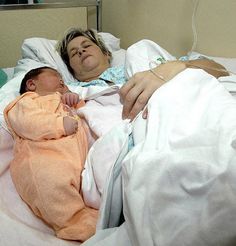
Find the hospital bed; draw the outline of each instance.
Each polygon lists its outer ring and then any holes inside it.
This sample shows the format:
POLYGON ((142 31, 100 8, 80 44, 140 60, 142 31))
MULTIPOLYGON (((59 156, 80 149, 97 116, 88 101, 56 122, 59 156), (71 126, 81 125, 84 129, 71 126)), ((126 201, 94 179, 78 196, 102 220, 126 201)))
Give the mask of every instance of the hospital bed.
MULTIPOLYGON (((111 168, 104 193, 96 235, 86 242, 85 245, 136 245, 197 245, 235 245, 236 199, 235 195, 236 131, 236 119, 235 100, 230 94, 235 94, 235 58, 210 57, 225 66, 233 74, 218 81, 201 70, 188 69, 172 80, 155 94, 149 104, 149 118, 145 123, 140 115, 133 125, 126 121, 120 127, 100 142, 109 143, 111 149, 115 136, 120 137, 119 131, 123 126, 129 134, 132 128, 135 146, 129 151, 127 143, 128 135, 124 135, 121 140, 126 143, 111 168), (125 219, 124 224, 122 217, 122 213, 125 219)), ((18 195, 11 180, 9 170, 9 162, 12 157, 13 140, 6 127, 2 113, 5 106, 18 95, 17 89, 25 72, 39 64, 47 64, 58 68, 66 82, 74 80, 55 51, 56 40, 60 39, 66 29, 72 26, 88 27, 88 6, 94 6, 99 11, 98 1, 76 1, 65 4, 45 4, 34 6, 22 6, 21 11, 10 7, 0 7, 2 20, 9 24, 9 18, 18 18, 21 14, 30 18, 17 22, 16 27, 10 31, 11 25, 0 31, 7 34, 1 40, 1 67, 3 72, 7 74, 7 81, 0 90, 1 127, 0 135, 0 245, 8 246, 17 245, 78 245, 79 243, 57 239, 50 228, 34 216, 18 195), (65 24, 59 21, 59 27, 55 27, 55 22, 50 26, 49 22, 59 19, 70 21, 65 24), (40 26, 32 28, 30 20, 33 16, 40 18, 34 22, 40 26), (53 11, 60 13, 56 18, 51 17, 56 15, 53 11), (27 30, 26 25, 29 25, 28 33, 22 33, 27 30), (21 23, 24 23, 24 29, 20 29, 21 23), (61 18, 62 13, 68 16, 61 18)), ((146 40, 134 44, 126 50, 121 49, 120 40, 111 34, 102 32, 100 33, 113 55, 112 66, 126 64, 127 78, 139 71, 149 69, 149 61, 157 58, 157 54, 171 60, 175 58, 154 43, 146 40)), ((192 51, 189 57, 205 56, 192 51)), ((99 142, 96 148, 103 148, 99 142)), ((100 29, 99 25, 94 28, 100 29)))

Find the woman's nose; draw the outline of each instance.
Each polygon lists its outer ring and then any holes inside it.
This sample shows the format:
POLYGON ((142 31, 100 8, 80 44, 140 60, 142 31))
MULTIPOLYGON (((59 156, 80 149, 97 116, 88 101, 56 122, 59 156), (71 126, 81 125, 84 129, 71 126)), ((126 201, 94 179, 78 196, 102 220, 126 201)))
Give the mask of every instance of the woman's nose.
POLYGON ((82 54, 83 52, 84 54, 85 50, 84 48, 79 48, 77 52, 80 57, 82 54))

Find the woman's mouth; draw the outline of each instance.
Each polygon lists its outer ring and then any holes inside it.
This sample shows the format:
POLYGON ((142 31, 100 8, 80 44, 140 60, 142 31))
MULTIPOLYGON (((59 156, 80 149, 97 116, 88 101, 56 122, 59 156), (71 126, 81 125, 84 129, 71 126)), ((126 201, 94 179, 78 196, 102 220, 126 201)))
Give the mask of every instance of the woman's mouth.
POLYGON ((81 62, 85 62, 83 61, 88 58, 90 55, 88 54, 85 55, 81 57, 81 62))

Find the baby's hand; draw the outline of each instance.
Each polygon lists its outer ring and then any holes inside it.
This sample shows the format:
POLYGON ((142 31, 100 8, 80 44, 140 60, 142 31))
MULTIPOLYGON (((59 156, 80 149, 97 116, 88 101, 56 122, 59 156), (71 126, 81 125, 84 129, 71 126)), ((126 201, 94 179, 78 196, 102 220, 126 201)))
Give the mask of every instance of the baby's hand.
POLYGON ((63 119, 63 121, 65 132, 67 136, 74 134, 78 129, 78 121, 68 116, 65 116, 63 119))
POLYGON ((62 102, 70 107, 76 106, 79 101, 79 95, 76 93, 70 92, 66 92, 66 93, 62 95, 62 102))

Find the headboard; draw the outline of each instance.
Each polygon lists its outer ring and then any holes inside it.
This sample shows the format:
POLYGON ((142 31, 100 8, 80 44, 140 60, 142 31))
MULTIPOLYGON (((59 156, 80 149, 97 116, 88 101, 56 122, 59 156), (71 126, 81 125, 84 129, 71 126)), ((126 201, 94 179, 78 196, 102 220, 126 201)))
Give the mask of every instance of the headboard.
POLYGON ((59 39, 68 28, 78 26, 76 27, 87 28, 89 16, 88 7, 95 7, 97 11, 96 20, 97 24, 94 28, 101 29, 101 1, 95 0, 78 0, 73 2, 69 1, 62 3, 48 3, 28 4, 6 5, 0 5, 0 23, 5 23, 0 25, 0 31, 1 35, 0 42, 0 68, 14 67, 21 56, 20 48, 24 39, 32 37, 44 37, 50 39, 59 39))

